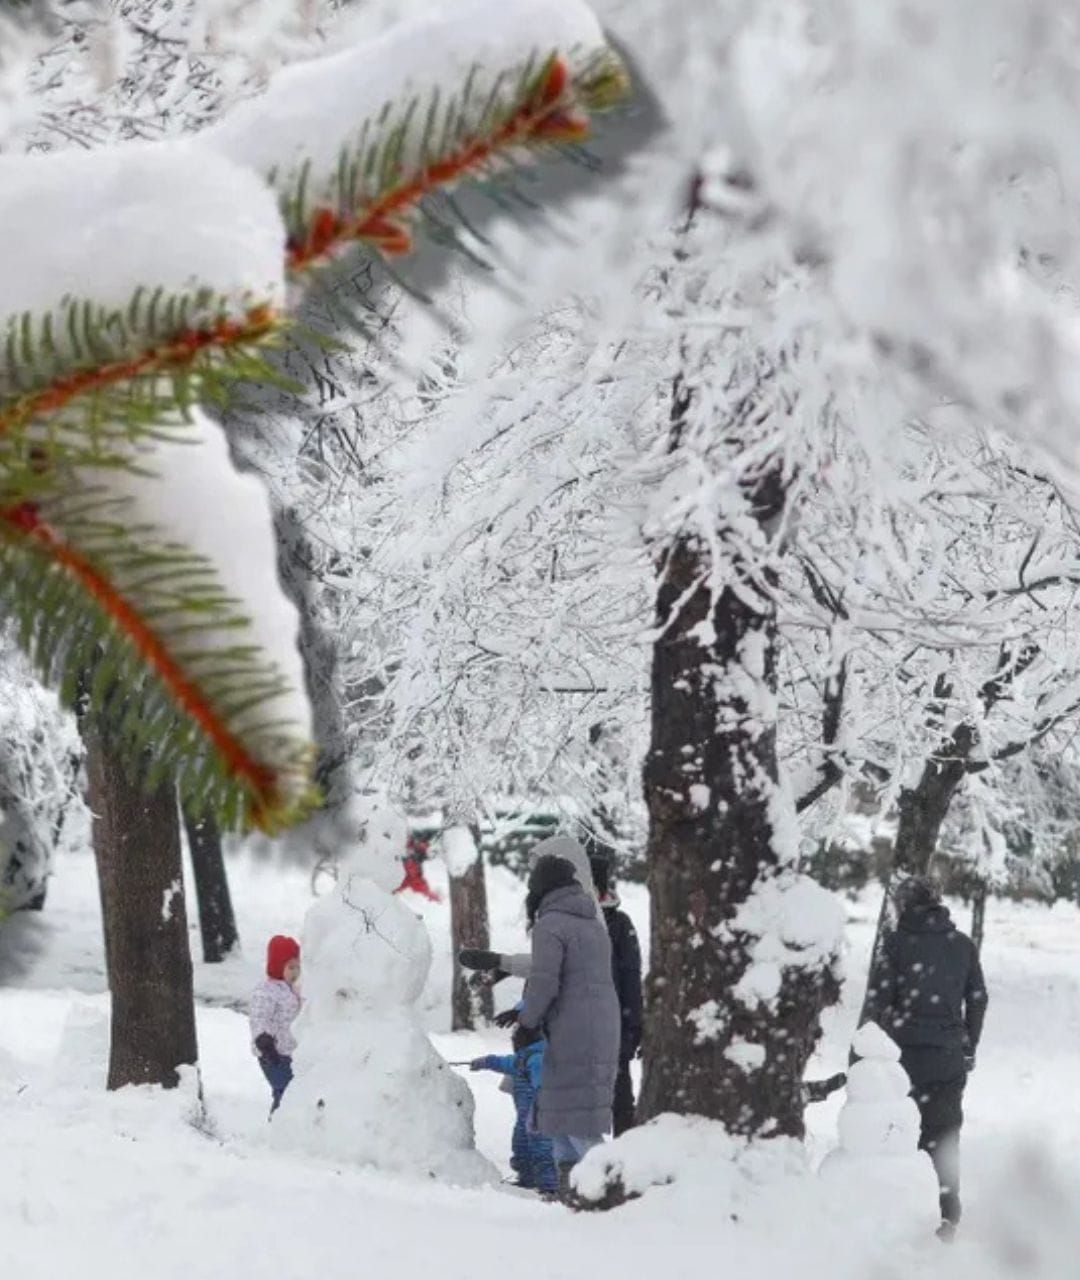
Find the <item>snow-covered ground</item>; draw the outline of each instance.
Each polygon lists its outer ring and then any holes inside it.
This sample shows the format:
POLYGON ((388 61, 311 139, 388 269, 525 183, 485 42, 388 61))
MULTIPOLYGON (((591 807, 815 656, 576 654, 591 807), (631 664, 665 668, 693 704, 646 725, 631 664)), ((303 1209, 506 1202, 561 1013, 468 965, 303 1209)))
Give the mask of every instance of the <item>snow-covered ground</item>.
MULTIPOLYGON (((884 1246, 886 1232, 854 1205, 830 1203, 816 1178, 780 1161, 698 1160, 693 1175, 610 1214, 576 1215, 505 1188, 470 1191, 314 1161, 269 1147, 265 1085, 250 1055, 241 1006, 259 973, 265 939, 271 932, 298 932, 311 894, 306 871, 241 859, 231 869, 245 953, 227 966, 197 967, 201 1060, 210 1123, 195 1127, 191 1093, 103 1092, 107 1005, 92 859, 82 854, 62 857, 44 914, 18 916, 0 931, 0 1261, 22 1280, 140 1276, 140 1280, 191 1280, 256 1275, 282 1280, 438 1276, 439 1280, 575 1280, 594 1273, 624 1277, 731 1275, 741 1280, 883 1280, 935 1275, 981 1280, 1018 1276, 1070 1280, 1080 1273, 1080 1228, 1070 1224, 1080 1182, 1080 1108, 1075 1097, 1080 1048, 1080 911, 997 904, 990 909, 985 957, 992 998, 986 1036, 968 1096, 964 1147, 967 1215, 961 1240, 949 1250, 928 1239, 884 1246)), ((449 969, 446 908, 417 902, 433 934, 436 958, 423 1008, 438 1047, 451 1060, 506 1048, 505 1034, 449 1035, 446 1030, 449 969)), ((869 899, 850 906, 850 983, 843 1006, 831 1015, 814 1075, 844 1066, 876 904, 869 899)), ((504 1167, 513 1112, 494 1075, 467 1076, 476 1096, 478 1145, 504 1167)), ((495 944, 509 950, 523 941, 520 885, 497 869, 490 876, 495 944)), ((813 1160, 833 1144, 841 1095, 811 1110, 813 1160)), ((645 894, 631 886, 625 903, 647 938, 645 894)))

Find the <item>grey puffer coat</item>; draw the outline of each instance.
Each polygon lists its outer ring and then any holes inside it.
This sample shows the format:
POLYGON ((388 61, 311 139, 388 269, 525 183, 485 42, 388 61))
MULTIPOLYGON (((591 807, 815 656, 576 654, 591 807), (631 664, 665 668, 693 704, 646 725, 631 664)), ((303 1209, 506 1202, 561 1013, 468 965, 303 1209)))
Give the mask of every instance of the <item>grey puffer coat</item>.
POLYGON ((618 1069, 620 1037, 620 1010, 612 975, 610 940, 594 896, 576 883, 550 891, 541 902, 532 934, 531 966, 520 1017, 523 1027, 544 1029, 548 1041, 537 1104, 537 1129, 546 1136, 600 1137, 611 1129, 614 1085, 618 1069))
MULTIPOLYGON (((580 843, 571 836, 556 836, 546 838, 533 847, 529 855, 529 869, 534 868, 541 857, 552 856, 564 859, 572 864, 578 881, 590 896, 597 898, 587 853, 580 843)), ((500 955, 500 968, 512 976, 527 979, 530 972, 532 957, 530 952, 504 953, 500 955)))

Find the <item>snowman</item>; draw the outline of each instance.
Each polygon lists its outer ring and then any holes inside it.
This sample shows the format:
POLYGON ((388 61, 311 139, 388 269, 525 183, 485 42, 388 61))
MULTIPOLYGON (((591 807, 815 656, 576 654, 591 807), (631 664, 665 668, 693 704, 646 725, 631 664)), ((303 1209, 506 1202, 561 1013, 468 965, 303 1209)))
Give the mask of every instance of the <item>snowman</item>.
POLYGON ((918 1149, 920 1122, 917 1106, 909 1096, 910 1082, 901 1064, 899 1046, 875 1023, 869 1021, 857 1032, 851 1045, 859 1060, 848 1071, 846 1101, 838 1118, 839 1146, 823 1160, 820 1175, 830 1192, 835 1194, 842 1209, 878 1224, 878 1236, 903 1238, 932 1232, 939 1220, 938 1185, 929 1157, 918 1149))
POLYGON ((470 1186, 498 1181, 497 1171, 475 1150, 472 1094, 428 1041, 416 1007, 431 966, 431 943, 422 921, 391 891, 399 885, 406 833, 404 820, 384 804, 365 799, 357 816, 357 851, 340 865, 335 890, 318 900, 307 913, 302 934, 302 1012, 295 1025, 298 1043, 293 1062, 294 1078, 269 1131, 271 1144, 334 1160, 396 1172, 412 1172, 470 1186))

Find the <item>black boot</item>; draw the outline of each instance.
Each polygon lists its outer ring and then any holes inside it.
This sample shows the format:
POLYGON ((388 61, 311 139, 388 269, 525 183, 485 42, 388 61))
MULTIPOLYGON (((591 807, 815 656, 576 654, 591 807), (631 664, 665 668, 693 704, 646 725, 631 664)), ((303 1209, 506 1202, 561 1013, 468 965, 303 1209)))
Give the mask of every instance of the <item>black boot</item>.
POLYGON ((570 1182, 571 1173, 575 1166, 574 1162, 559 1162, 557 1167, 558 1177, 558 1183, 557 1198, 563 1203, 571 1203, 574 1194, 570 1182))

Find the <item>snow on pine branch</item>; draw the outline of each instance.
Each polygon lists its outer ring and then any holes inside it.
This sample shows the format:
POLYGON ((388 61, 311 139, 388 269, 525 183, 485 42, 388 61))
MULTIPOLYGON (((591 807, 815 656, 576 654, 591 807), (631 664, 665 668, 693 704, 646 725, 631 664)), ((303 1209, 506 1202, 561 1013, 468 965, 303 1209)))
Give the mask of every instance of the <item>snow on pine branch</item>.
POLYGON ((70 700, 86 678, 95 704, 106 705, 129 748, 153 747, 154 769, 172 771, 195 809, 211 805, 227 821, 279 825, 308 802, 310 720, 296 645, 297 617, 279 591, 269 499, 259 481, 234 472, 221 431, 185 407, 209 384, 209 364, 189 386, 176 380, 178 366, 216 360, 249 377, 259 369, 253 353, 267 337, 283 299, 282 227, 273 197, 259 177, 191 144, 170 143, 72 155, 0 159, 0 333, 5 338, 0 443, 5 598, 41 671, 61 683, 70 700), (131 421, 126 431, 109 429, 126 406, 131 421))
POLYGON ((476 0, 465 9, 397 24, 381 35, 312 62, 288 66, 274 77, 265 95, 241 104, 207 134, 209 141, 229 156, 268 175, 281 194, 289 238, 289 267, 299 272, 345 244, 361 241, 389 255, 409 252, 414 241, 409 226, 423 212, 428 196, 468 179, 495 180, 530 150, 583 141, 590 132, 589 113, 610 106, 627 92, 627 80, 620 61, 608 47, 593 12, 580 0, 476 0))

